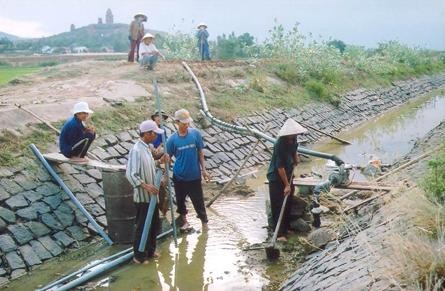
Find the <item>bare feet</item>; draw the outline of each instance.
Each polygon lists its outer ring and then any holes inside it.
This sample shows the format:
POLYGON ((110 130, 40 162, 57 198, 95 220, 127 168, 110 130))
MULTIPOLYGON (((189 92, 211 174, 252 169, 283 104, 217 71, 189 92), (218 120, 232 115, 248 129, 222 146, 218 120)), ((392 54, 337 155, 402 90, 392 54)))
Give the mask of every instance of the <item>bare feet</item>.
POLYGON ((84 158, 78 157, 71 157, 70 160, 71 161, 75 163, 84 164, 85 164, 89 162, 89 159, 85 157, 84 158))
POLYGON ((287 242, 287 238, 285 236, 281 236, 277 238, 277 241, 283 242, 287 242))
POLYGON ((203 231, 207 231, 209 229, 208 224, 209 223, 202 223, 202 229, 203 231))
POLYGON ((137 264, 147 264, 150 262, 147 260, 142 261, 135 259, 137 258, 133 258, 133 262, 137 264))

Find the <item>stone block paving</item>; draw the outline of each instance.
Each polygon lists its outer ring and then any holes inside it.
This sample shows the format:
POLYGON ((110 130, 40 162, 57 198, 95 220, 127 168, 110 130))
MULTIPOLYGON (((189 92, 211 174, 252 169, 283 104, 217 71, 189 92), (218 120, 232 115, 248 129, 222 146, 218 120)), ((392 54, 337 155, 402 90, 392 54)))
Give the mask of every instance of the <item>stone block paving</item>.
MULTIPOLYGON (((83 215, 37 161, 33 159, 28 162, 39 166, 31 171, 28 167, 0 168, 0 249, 3 255, 0 265, 0 286, 47 260, 59 255, 69 248, 75 248, 81 241, 90 240, 97 235, 83 215)), ((280 109, 273 109, 236 119, 234 123, 238 125, 253 128, 275 137, 287 118, 291 118, 332 134, 352 127, 388 109, 401 104, 414 97, 445 85, 445 74, 414 80, 395 82, 391 88, 374 90, 357 90, 347 93, 337 107, 327 104, 308 105, 302 108, 280 109)), ((235 132, 226 132, 212 126, 201 131, 204 138, 207 167, 214 181, 227 181, 244 161, 257 139, 252 136, 242 136, 235 132)), ((107 222, 101 170, 75 165, 61 164, 52 166, 73 193, 97 221, 101 225, 106 228, 107 222)), ((132 129, 100 137, 93 143, 92 153, 110 164, 125 164, 129 151, 138 137, 137 130, 132 129)), ((245 173, 255 166, 268 163, 272 143, 267 141, 258 145, 253 154, 246 163, 245 173)), ((325 136, 311 130, 306 136, 301 137, 301 143, 314 142, 325 136)), ((338 287, 339 281, 327 276, 323 287, 330 289, 338 287)), ((352 263, 337 262, 335 267, 340 269, 352 263)), ((169 136, 174 128, 167 124, 169 136)), ((329 274, 336 271, 329 270, 329 274)), ((365 268, 361 272, 366 273, 365 268)))

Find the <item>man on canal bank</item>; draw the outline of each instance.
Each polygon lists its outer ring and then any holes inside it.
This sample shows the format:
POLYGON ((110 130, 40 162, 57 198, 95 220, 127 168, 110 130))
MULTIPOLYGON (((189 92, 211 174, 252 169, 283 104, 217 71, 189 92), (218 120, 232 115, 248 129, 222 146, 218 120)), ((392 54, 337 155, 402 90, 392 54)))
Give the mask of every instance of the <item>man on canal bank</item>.
POLYGON ((168 140, 166 145, 167 159, 171 157, 175 157, 175 162, 173 170, 173 178, 177 204, 177 211, 180 215, 181 230, 186 230, 190 227, 186 217, 187 211, 185 202, 187 196, 189 196, 199 219, 201 220, 203 229, 207 229, 207 224, 208 220, 204 203, 201 176, 207 181, 211 178, 205 169, 205 160, 203 150, 204 146, 203 139, 200 132, 194 128, 190 128, 190 123, 193 121, 189 112, 185 109, 180 109, 174 113, 175 121, 178 127, 178 131, 171 135, 168 140))
POLYGON ((290 211, 291 199, 295 189, 293 184, 290 180, 294 169, 298 162, 298 158, 297 149, 298 145, 297 140, 297 135, 307 132, 305 128, 289 117, 278 133, 278 137, 275 143, 272 156, 267 174, 267 178, 269 182, 269 193, 272 216, 273 229, 275 229, 277 224, 281 208, 286 195, 291 195, 287 200, 281 224, 278 232, 278 236, 277 240, 282 241, 287 241, 286 236, 287 232, 290 228, 290 211))
POLYGON ((135 144, 129 153, 126 171, 126 177, 134 189, 133 198, 136 209, 135 230, 133 246, 134 252, 133 262, 138 263, 147 263, 149 259, 158 257, 156 251, 156 237, 160 227, 159 214, 157 204, 154 212, 148 238, 143 253, 138 250, 144 226, 145 221, 150 203, 156 203, 158 193, 158 189, 154 186, 155 180, 155 162, 148 145, 155 140, 158 134, 162 134, 163 130, 159 129, 155 122, 151 120, 146 120, 140 124, 139 129, 140 138, 135 144))
POLYGON ((59 145, 61 153, 72 161, 78 163, 87 163, 88 159, 86 156, 88 150, 95 138, 95 128, 91 126, 86 125, 87 120, 93 112, 86 102, 79 102, 74 105, 72 117, 66 121, 61 131, 59 139, 59 145))
POLYGON ((139 13, 134 16, 134 20, 131 23, 129 27, 129 36, 128 36, 130 43, 130 49, 128 55, 128 62, 129 62, 133 63, 135 59, 135 54, 136 56, 136 61, 140 60, 139 59, 139 46, 144 35, 144 27, 143 22, 147 22, 147 16, 142 13, 139 13))

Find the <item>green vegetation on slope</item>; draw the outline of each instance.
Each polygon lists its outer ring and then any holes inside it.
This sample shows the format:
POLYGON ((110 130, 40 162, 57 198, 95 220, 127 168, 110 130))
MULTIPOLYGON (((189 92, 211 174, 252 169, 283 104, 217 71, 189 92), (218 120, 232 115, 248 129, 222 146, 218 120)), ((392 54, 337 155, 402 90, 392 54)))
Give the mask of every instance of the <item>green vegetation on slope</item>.
POLYGON ((1 85, 5 84, 22 76, 33 73, 39 70, 41 68, 35 67, 4 67, 0 66, 0 85, 1 85))

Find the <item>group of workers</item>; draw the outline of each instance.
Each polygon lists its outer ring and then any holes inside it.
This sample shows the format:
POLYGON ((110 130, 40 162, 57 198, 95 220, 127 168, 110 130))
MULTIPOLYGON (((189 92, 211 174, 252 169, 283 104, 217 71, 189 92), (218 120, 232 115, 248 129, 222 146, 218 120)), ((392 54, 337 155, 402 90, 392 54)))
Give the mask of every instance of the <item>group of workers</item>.
MULTIPOLYGON (((150 33, 145 33, 143 22, 147 22, 148 17, 142 13, 137 13, 130 25, 129 30, 130 49, 128 55, 128 62, 132 63, 136 60, 140 65, 149 70, 153 70, 156 64, 159 60, 159 58, 165 59, 164 55, 158 50, 155 44, 155 36, 150 33)), ((201 60, 210 60, 210 56, 208 39, 209 35, 206 24, 202 22, 197 25, 197 31, 196 35, 197 39, 197 44, 200 54, 201 60)))
MULTIPOLYGON (((173 182, 179 219, 180 229, 185 231, 190 227, 187 218, 186 196, 190 198, 197 216, 202 221, 202 230, 207 230, 208 219, 204 203, 202 184, 202 178, 209 182, 210 176, 206 169, 203 149, 205 145, 200 131, 190 126, 193 120, 189 112, 185 109, 179 109, 173 114, 177 130, 167 138, 165 130, 161 125, 161 119, 165 120, 170 117, 163 112, 156 111, 149 120, 143 121, 139 126, 139 138, 129 153, 126 171, 126 177, 134 189, 133 198, 136 209, 134 244, 134 263, 147 263, 150 259, 159 256, 156 252, 156 239, 159 229, 159 216, 157 198, 161 187, 155 187, 155 179, 156 167, 163 163, 168 166, 174 157, 173 176, 173 182), (154 200, 156 204, 148 237, 144 252, 138 250, 149 206, 154 200), (162 140, 167 140, 164 147, 162 140)), ((285 207, 283 219, 279 227, 278 240, 285 241, 290 227, 290 199, 283 205, 285 195, 293 195, 294 189, 291 177, 299 159, 297 152, 297 135, 308 131, 292 119, 288 119, 280 130, 274 148, 267 174, 272 214, 273 228, 277 227, 280 208, 285 207)), ((66 121, 62 129, 59 143, 62 154, 76 163, 88 163, 87 151, 95 138, 95 131, 93 127, 87 125, 86 121, 93 112, 86 102, 79 102, 74 105, 72 117, 66 121)))

